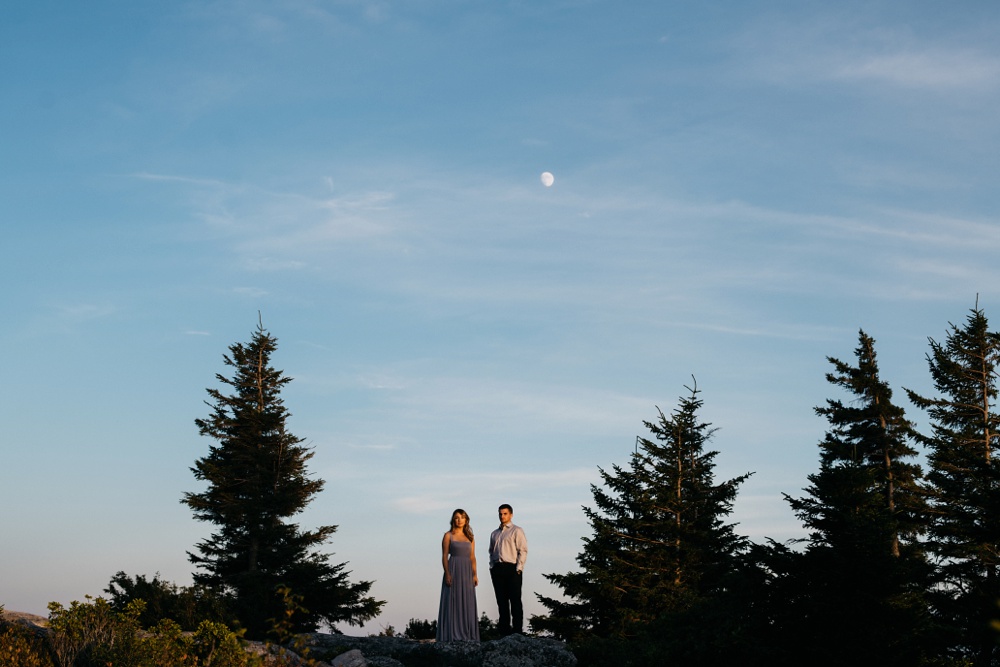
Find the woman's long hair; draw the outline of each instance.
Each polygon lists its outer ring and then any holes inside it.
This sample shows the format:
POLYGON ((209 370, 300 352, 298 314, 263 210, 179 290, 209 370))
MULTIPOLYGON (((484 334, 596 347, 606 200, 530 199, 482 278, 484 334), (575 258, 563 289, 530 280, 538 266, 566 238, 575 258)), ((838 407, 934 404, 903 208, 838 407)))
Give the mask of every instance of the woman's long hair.
POLYGON ((456 526, 455 517, 460 514, 465 520, 465 524, 463 527, 463 532, 465 536, 470 542, 474 540, 474 535, 471 526, 469 515, 462 509, 455 509, 452 514, 450 525, 451 529, 454 530, 456 526))

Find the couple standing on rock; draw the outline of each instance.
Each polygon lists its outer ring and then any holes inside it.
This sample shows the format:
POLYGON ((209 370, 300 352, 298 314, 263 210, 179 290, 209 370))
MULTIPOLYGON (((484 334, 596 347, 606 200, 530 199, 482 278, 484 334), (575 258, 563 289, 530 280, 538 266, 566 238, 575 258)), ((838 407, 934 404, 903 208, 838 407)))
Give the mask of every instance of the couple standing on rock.
MULTIPOLYGON (((463 509, 456 509, 452 514, 450 531, 445 534, 442 543, 442 564, 444 569, 437 628, 437 641, 479 641, 479 622, 475 591, 478 581, 475 552, 475 542, 468 515, 463 509)), ((523 632, 523 615, 521 597, 522 574, 527 554, 527 541, 523 530, 512 523, 513 509, 509 504, 502 504, 498 510, 500 525, 490 536, 489 549, 491 578, 499 610, 499 632, 503 635, 523 632)))

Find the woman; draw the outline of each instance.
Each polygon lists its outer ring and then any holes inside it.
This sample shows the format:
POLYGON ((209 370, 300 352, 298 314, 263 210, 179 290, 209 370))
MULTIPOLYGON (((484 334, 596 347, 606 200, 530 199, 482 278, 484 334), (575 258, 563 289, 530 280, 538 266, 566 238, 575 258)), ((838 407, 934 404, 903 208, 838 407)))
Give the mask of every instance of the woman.
POLYGON ((450 531, 444 534, 442 545, 442 562, 444 573, 439 608, 436 640, 441 641, 480 641, 475 588, 478 584, 474 537, 467 512, 457 508, 452 514, 450 531))

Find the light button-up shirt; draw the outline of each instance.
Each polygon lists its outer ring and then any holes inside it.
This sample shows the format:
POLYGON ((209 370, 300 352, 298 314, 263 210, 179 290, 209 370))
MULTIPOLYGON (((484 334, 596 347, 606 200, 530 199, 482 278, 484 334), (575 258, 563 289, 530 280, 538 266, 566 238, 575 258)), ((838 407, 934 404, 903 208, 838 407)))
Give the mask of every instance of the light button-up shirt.
POLYGON ((518 572, 522 571, 526 562, 527 552, 527 541, 523 529, 509 522, 493 531, 491 535, 489 552, 491 569, 496 562, 514 563, 518 572))

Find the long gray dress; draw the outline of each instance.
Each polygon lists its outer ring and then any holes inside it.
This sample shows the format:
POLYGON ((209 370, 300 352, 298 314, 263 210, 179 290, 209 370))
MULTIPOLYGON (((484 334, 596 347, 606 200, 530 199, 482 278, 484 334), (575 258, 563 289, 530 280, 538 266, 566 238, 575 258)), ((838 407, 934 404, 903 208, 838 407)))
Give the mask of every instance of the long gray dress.
POLYGON ((437 641, 480 641, 475 587, 473 577, 471 556, 473 543, 451 540, 449 548, 449 568, 452 580, 451 587, 442 582, 436 637, 437 641))

